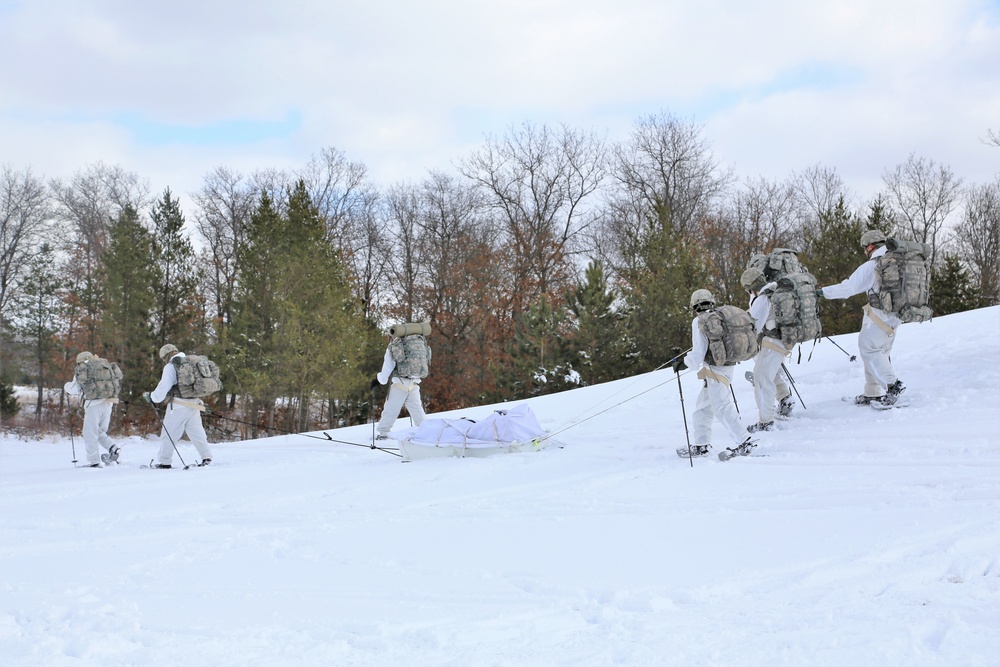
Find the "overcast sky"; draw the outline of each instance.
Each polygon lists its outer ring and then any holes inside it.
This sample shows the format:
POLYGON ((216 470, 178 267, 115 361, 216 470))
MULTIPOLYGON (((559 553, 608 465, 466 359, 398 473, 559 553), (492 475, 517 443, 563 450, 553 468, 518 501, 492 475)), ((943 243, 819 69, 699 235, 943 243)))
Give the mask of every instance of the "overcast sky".
POLYGON ((492 135, 524 122, 568 125, 622 140, 640 116, 667 113, 700 125, 717 158, 742 177, 781 179, 818 163, 836 169, 854 193, 866 198, 880 189, 882 172, 905 161, 910 152, 948 166, 967 182, 985 183, 1000 170, 1000 149, 983 144, 988 130, 1000 131, 1000 0, 491 0, 311 0, 172 0, 0 0, 0 163, 48 178, 65 178, 97 161, 119 165, 148 179, 155 195, 170 186, 186 208, 206 173, 220 165, 246 172, 261 168, 298 168, 325 147, 333 147, 367 166, 376 184, 421 180, 429 169, 446 170, 492 135))

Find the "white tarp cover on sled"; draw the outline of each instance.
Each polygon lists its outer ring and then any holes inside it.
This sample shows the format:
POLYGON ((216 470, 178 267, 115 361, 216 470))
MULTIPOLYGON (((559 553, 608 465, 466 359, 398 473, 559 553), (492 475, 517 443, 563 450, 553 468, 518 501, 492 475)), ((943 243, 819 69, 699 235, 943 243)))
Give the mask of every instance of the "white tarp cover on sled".
POLYGON ((528 404, 522 404, 506 410, 497 410, 481 420, 459 419, 426 419, 420 426, 393 433, 390 437, 398 440, 404 460, 443 456, 478 457, 507 452, 534 451, 543 447, 545 433, 528 404))

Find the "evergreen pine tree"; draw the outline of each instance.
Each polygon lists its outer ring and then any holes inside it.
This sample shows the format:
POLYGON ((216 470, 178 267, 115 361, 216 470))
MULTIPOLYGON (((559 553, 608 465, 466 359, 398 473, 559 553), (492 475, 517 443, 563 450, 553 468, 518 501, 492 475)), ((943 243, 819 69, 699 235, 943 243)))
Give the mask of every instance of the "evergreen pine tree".
POLYGON ((575 328, 568 345, 573 365, 579 373, 583 384, 591 385, 612 380, 628 375, 630 345, 624 317, 615 309, 616 295, 608 288, 602 263, 592 260, 585 272, 585 281, 577 285, 568 295, 570 316, 575 328))
POLYGON ((955 255, 946 255, 944 259, 944 266, 932 270, 930 290, 930 304, 935 316, 944 315, 974 309, 979 306, 978 291, 967 271, 955 255))
POLYGON ((312 203, 304 183, 299 181, 290 193, 286 215, 278 214, 268 196, 264 195, 248 226, 239 286, 234 304, 232 347, 237 368, 236 379, 238 391, 248 399, 250 410, 268 426, 299 430, 307 428, 315 401, 328 397, 345 396, 364 382, 359 364, 364 363, 366 334, 363 314, 351 294, 347 273, 336 249, 327 241, 323 222, 312 203), (292 398, 287 420, 279 425, 275 408, 278 397, 292 398))
POLYGON ((118 363, 124 373, 121 396, 133 398, 156 383, 159 368, 154 366, 155 346, 150 320, 155 304, 157 274, 152 234, 142 223, 137 210, 127 205, 109 231, 109 246, 102 259, 104 280, 105 306, 99 328, 102 340, 108 352, 105 356, 95 349, 91 351, 118 363))
POLYGON ((173 198, 168 187, 161 199, 154 203, 151 214, 153 229, 154 255, 156 259, 157 277, 154 311, 154 343, 161 346, 169 341, 183 350, 195 349, 204 341, 200 334, 203 321, 198 290, 198 272, 194 250, 191 241, 183 231, 185 221, 178 199, 173 198))
POLYGON ((233 320, 230 332, 229 348, 232 365, 231 371, 235 391, 246 399, 248 412, 254 416, 265 414, 269 426, 273 426, 273 410, 279 391, 270 378, 276 370, 276 333, 278 326, 278 306, 277 287, 279 283, 279 258, 285 230, 284 222, 267 193, 263 192, 257 207, 251 216, 239 254, 242 259, 233 304, 233 320))
POLYGON ((713 289, 696 243, 684 234, 663 225, 659 230, 648 235, 638 247, 641 264, 637 270, 625 275, 624 295, 627 306, 627 326, 633 345, 637 372, 651 370, 673 357, 672 347, 688 348, 691 344, 691 325, 694 315, 690 307, 690 296, 697 288, 713 289))
POLYGON ((514 337, 511 347, 511 368, 504 384, 517 399, 553 393, 577 386, 580 379, 574 368, 566 345, 567 321, 565 309, 554 308, 545 295, 541 295, 537 300, 529 305, 526 311, 516 318, 514 337))
POLYGON ((307 428, 313 402, 320 396, 345 396, 364 381, 359 366, 364 348, 364 314, 355 307, 345 269, 338 252, 327 240, 323 222, 309 195, 304 183, 301 179, 289 195, 286 232, 289 243, 283 250, 287 254, 282 260, 279 313, 279 342, 277 360, 290 395, 296 399, 297 412, 291 426, 300 431, 307 428))
POLYGON ((4 376, 0 375, 0 426, 2 426, 4 421, 14 418, 20 410, 13 384, 4 376))
POLYGON ((31 264, 18 303, 19 318, 22 324, 19 329, 24 341, 30 349, 35 367, 35 380, 37 388, 36 415, 40 422, 42 415, 44 388, 52 384, 49 372, 55 370, 54 353, 57 347, 55 337, 58 332, 61 307, 60 290, 61 284, 54 268, 54 249, 45 242, 31 264))

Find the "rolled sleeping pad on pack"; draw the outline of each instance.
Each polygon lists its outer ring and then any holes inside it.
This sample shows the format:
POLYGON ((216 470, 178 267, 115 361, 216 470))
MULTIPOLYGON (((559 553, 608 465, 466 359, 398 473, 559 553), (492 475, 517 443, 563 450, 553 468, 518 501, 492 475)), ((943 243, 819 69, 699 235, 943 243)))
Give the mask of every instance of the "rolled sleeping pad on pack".
POLYGON ((389 334, 394 337, 403 337, 417 334, 427 336, 431 333, 430 322, 421 322, 419 323, 402 323, 393 325, 389 329, 389 334))

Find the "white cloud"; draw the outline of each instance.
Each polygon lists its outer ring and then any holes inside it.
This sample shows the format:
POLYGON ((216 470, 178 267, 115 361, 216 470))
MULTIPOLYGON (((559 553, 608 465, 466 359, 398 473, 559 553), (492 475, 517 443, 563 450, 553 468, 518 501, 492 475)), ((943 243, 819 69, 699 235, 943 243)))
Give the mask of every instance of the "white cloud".
POLYGON ((738 175, 783 177, 818 161, 838 168, 847 183, 864 192, 882 173, 914 151, 947 164, 968 179, 987 180, 1000 164, 1000 149, 986 150, 978 140, 989 128, 1000 129, 1000 12, 995 3, 973 0, 794 2, 681 1, 505 0, 487 4, 457 0, 364 3, 287 1, 138 3, 125 0, 35 0, 0 10, 0 62, 17 64, 0 68, 0 136, 4 136, 3 161, 64 177, 98 159, 124 166, 182 194, 196 188, 206 170, 221 164, 247 169, 301 164, 324 147, 333 146, 368 165, 376 180, 420 179, 428 169, 447 169, 487 135, 523 121, 567 123, 620 139, 638 116, 668 111, 703 124, 719 156, 735 164, 738 175), (195 142, 152 147, 140 145, 126 121, 203 128, 231 122, 283 123, 286 118, 301 118, 275 136, 211 146, 195 142))

